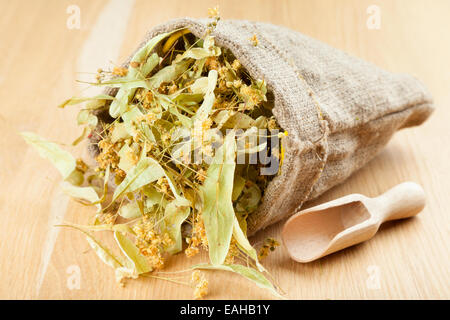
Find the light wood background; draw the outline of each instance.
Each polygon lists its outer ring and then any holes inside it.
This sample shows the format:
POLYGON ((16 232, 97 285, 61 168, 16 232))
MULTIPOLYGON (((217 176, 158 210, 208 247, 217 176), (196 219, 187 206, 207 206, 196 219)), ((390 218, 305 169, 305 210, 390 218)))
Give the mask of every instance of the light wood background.
MULTIPOLYGON (((76 108, 56 109, 56 105, 66 98, 80 93, 80 87, 74 81, 85 75, 78 72, 93 72, 113 59, 118 63, 132 51, 149 28, 170 18, 185 16, 201 17, 206 15, 207 8, 215 5, 217 1, 171 0, 126 1, 50 0, 16 1, 0 0, 0 298, 87 299, 190 299, 193 289, 159 280, 145 279, 129 282, 124 289, 115 284, 113 272, 95 256, 82 235, 72 230, 59 230, 51 226, 62 220, 85 223, 92 211, 66 198, 59 190, 60 177, 56 170, 23 142, 17 132, 29 130, 56 141, 70 142, 80 133, 75 124, 76 108), (80 8, 81 29, 67 29, 67 7, 74 4, 80 8), (80 289, 67 286, 71 273, 79 266, 80 270, 80 289)), ((282 247, 264 262, 290 299, 446 299, 450 298, 449 254, 450 174, 450 31, 450 1, 374 0, 236 1, 218 1, 222 17, 264 21, 286 26, 314 37, 394 72, 408 72, 422 79, 434 95, 436 111, 423 126, 399 132, 380 155, 346 182, 322 196, 315 204, 354 192, 374 196, 405 180, 412 180, 424 185, 428 203, 424 211, 416 218, 387 225, 370 241, 310 264, 301 264, 291 261, 282 247), (366 25, 368 17, 366 10, 373 3, 381 8, 381 30, 369 30, 366 25)), ((209 272, 211 298, 272 299, 269 294, 237 276, 222 272, 209 272)), ((168 262, 168 270, 179 270, 199 261, 178 256, 168 262)), ((257 242, 269 236, 279 237, 281 223, 257 235, 252 242, 257 242)), ((82 147, 74 152, 83 153, 82 147)))

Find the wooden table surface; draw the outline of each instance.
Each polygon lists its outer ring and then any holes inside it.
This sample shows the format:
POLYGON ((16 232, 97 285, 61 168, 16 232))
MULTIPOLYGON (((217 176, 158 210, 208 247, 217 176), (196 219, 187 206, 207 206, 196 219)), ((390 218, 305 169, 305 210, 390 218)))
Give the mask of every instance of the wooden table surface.
MULTIPOLYGON (((56 109, 57 105, 66 98, 80 93, 81 87, 74 81, 100 67, 118 63, 134 49, 148 29, 171 18, 185 16, 202 17, 217 1, 175 0, 128 1, 122 0, 54 0, 14 1, 0 0, 0 220, 0 298, 5 299, 110 299, 188 299, 192 297, 192 288, 160 280, 144 279, 129 282, 123 289, 114 282, 114 273, 97 258, 81 234, 75 231, 52 227, 61 220, 85 224, 92 211, 63 196, 59 190, 60 176, 48 161, 41 159, 17 134, 21 131, 33 131, 52 140, 70 142, 80 133, 75 124, 76 108, 56 109), (79 30, 73 17, 76 13, 70 5, 78 5, 81 20, 79 30)), ((232 18, 264 21, 286 26, 321 40, 391 71, 411 73, 424 81, 434 95, 436 111, 424 125, 399 132, 377 157, 343 184, 326 193, 315 204, 354 192, 374 196, 405 180, 415 181, 423 185, 427 196, 427 206, 418 217, 384 226, 373 240, 312 263, 300 264, 290 260, 284 248, 277 249, 264 263, 290 299, 450 299, 449 251, 450 127, 450 26, 448 18, 450 1, 374 0, 236 1, 218 1, 222 18, 232 18), (367 8, 373 4, 380 8, 381 22, 380 29, 369 29, 367 8)), ((237 276, 222 272, 209 272, 210 298, 271 299, 270 294, 237 276)), ((180 254, 168 262, 168 270, 184 269, 206 257, 189 260, 180 254)), ((279 238, 282 224, 278 224, 258 234, 251 241, 256 242, 270 236, 279 238)), ((83 145, 74 152, 87 156, 83 145)))

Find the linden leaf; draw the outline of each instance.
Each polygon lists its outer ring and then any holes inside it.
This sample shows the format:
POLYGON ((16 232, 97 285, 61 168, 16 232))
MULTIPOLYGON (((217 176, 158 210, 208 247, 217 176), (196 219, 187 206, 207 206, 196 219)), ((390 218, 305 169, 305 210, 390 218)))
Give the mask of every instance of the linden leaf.
POLYGON ((64 179, 68 179, 75 170, 76 166, 76 161, 74 157, 68 152, 61 149, 56 143, 50 142, 35 134, 30 132, 22 132, 21 134, 27 143, 35 148, 39 152, 40 156, 47 159, 51 161, 54 166, 58 169, 64 179))
MULTIPOLYGON (((150 88, 146 80, 142 79, 130 79, 127 77, 119 77, 111 80, 103 81, 99 83, 95 82, 83 82, 79 81, 79 82, 88 84, 93 86, 106 87, 117 88, 125 90, 129 90, 139 88, 143 88, 150 89, 150 88)), ((115 96, 115 99, 112 104, 119 98, 115 96)), ((92 108, 88 108, 86 109, 90 109, 92 108)))
POLYGON ((235 111, 229 110, 220 110, 214 117, 213 115, 213 119, 219 129, 223 127, 223 126, 230 118, 232 116, 235 114, 235 111))
POLYGON ((232 201, 233 183, 234 178, 236 145, 234 138, 234 132, 231 132, 225 137, 223 145, 218 149, 207 171, 207 175, 204 184, 201 188, 204 203, 203 216, 209 248, 209 255, 211 263, 215 265, 219 265, 223 263, 228 252, 233 229, 233 221, 235 217, 232 201))
POLYGON ((159 56, 155 53, 153 53, 143 65, 138 69, 141 77, 144 78, 158 65, 160 61, 159 56))

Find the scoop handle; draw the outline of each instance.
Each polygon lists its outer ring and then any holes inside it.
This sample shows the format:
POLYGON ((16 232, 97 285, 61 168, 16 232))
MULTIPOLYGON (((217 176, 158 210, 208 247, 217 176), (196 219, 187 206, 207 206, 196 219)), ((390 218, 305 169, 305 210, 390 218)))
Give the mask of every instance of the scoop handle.
POLYGON ((376 202, 380 209, 380 217, 383 222, 393 220, 407 218, 418 214, 425 207, 425 193, 423 189, 419 184, 412 182, 404 182, 394 187, 378 197, 375 198, 376 202))

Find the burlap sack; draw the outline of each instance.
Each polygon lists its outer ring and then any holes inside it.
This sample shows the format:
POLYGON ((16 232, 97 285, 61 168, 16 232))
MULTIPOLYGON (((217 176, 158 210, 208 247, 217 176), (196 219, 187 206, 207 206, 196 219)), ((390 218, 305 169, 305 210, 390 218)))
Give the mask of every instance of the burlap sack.
MULTIPOLYGON (((221 20, 213 33, 217 46, 229 48, 253 77, 266 80, 268 89, 273 93, 275 106, 273 112, 281 127, 289 132, 289 136, 284 140, 285 156, 280 175, 274 178, 267 188, 261 205, 248 219, 248 234, 252 235, 257 231, 296 212, 306 200, 310 200, 343 181, 375 156, 398 129, 421 124, 432 112, 432 99, 423 85, 410 75, 388 73, 375 66, 292 30, 264 23, 232 20, 221 20), (250 38, 257 35, 258 45, 254 46, 250 38)), ((170 21, 151 30, 141 45, 157 34, 187 26, 198 38, 204 36, 209 20, 184 18, 170 21)))

